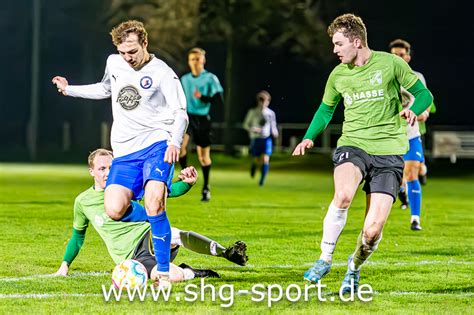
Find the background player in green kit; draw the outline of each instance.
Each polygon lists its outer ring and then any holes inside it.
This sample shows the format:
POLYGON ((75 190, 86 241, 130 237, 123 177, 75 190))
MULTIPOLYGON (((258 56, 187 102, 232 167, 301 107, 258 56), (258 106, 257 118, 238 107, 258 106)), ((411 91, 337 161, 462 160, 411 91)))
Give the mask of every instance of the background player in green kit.
MULTIPOLYGON (((68 275, 69 266, 78 254, 82 246, 89 223, 93 225, 95 229, 104 241, 111 257, 117 263, 130 258, 138 260, 144 264, 149 274, 156 265, 156 261, 153 255, 153 248, 150 238, 150 224, 144 221, 147 217, 145 208, 137 202, 132 201, 133 212, 135 212, 135 217, 143 217, 143 222, 128 222, 112 220, 105 212, 104 203, 104 189, 111 165, 113 156, 111 151, 104 149, 97 149, 89 155, 88 161, 90 174, 94 177, 94 186, 81 193, 75 200, 74 211, 73 233, 66 250, 62 263, 56 275, 68 275)), ((182 231, 172 227, 172 241, 171 260, 175 259, 179 247, 181 246, 200 253, 223 257, 237 264, 245 265, 247 260, 245 243, 240 241, 227 248, 206 237, 191 231, 182 231)), ((181 180, 172 185, 173 189, 169 197, 176 197, 188 192, 197 179, 197 173, 193 167, 187 167, 179 176, 181 180)), ((202 270, 194 269, 186 265, 171 265, 170 274, 170 281, 189 279, 194 276, 217 276, 215 272, 208 270, 202 270)), ((130 217, 130 213, 126 213, 125 218, 130 217)))
POLYGON ((181 77, 181 81, 187 101, 187 109, 189 120, 189 125, 184 137, 180 153, 180 164, 182 169, 186 167, 187 161, 187 146, 191 136, 196 145, 197 155, 202 168, 204 183, 202 193, 202 201, 210 201, 210 195, 209 177, 212 161, 210 156, 211 134, 211 122, 209 113, 211 105, 223 106, 223 89, 217 77, 212 73, 204 69, 206 51, 197 47, 191 49, 188 53, 188 62, 191 72, 186 74, 181 77))
POLYGON ((345 225, 348 209, 361 182, 365 180, 364 189, 367 195, 367 205, 364 225, 358 238, 355 252, 348 258, 348 269, 343 281, 343 293, 358 289, 361 266, 377 248, 382 236, 382 231, 398 192, 403 170, 403 155, 408 148, 405 119, 410 125, 432 102, 432 95, 421 82, 405 61, 399 57, 388 53, 370 50, 367 44, 367 31, 361 18, 352 14, 345 14, 336 18, 327 29, 334 46, 333 51, 341 62, 331 73, 328 79, 322 101, 301 143, 296 146, 293 155, 303 155, 306 150, 313 147, 316 136, 324 130, 329 122, 338 103, 342 99, 344 103, 344 120, 342 134, 338 141, 337 148, 333 156, 335 193, 324 220, 320 259, 304 275, 305 280, 317 282, 330 271, 333 253, 338 239, 345 225), (400 86, 404 87, 416 97, 412 107, 401 110, 400 86))

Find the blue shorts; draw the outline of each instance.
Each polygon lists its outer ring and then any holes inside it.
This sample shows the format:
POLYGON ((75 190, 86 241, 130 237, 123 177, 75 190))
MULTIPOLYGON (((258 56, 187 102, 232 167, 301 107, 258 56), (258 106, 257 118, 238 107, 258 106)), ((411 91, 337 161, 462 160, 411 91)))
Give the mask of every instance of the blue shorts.
POLYGON ((271 156, 272 154, 272 137, 267 137, 269 138, 256 138, 251 140, 250 149, 251 155, 255 157, 259 156, 263 154, 271 156))
POLYGON ((142 200, 144 193, 144 187, 148 180, 154 180, 163 182, 167 185, 168 194, 171 190, 171 183, 174 172, 174 164, 170 164, 164 161, 164 157, 167 147, 167 141, 160 141, 152 145, 136 152, 117 158, 113 159, 110 171, 107 180, 106 187, 112 184, 117 184, 132 190, 134 200, 142 200))
POLYGON ((409 149, 408 151, 403 157, 405 161, 415 161, 424 162, 424 154, 422 146, 422 142, 421 137, 417 137, 410 140, 409 141, 409 149))

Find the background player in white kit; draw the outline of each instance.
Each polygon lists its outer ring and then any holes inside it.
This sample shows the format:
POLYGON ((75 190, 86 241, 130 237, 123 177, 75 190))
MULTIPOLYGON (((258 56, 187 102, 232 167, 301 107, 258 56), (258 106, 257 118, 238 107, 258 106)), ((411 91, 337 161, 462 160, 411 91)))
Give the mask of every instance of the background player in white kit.
POLYGON ((251 166, 251 177, 254 177, 257 165, 259 164, 261 158, 261 175, 259 185, 263 186, 267 174, 269 170, 270 155, 272 155, 273 139, 278 137, 278 132, 275 112, 268 108, 271 100, 270 94, 267 91, 263 90, 256 94, 257 102, 257 106, 250 109, 247 113, 243 123, 243 128, 248 131, 251 142, 250 145, 250 149, 253 160, 251 166))
MULTIPOLYGON (((418 121, 426 121, 429 116, 429 108, 419 115, 413 126, 408 124, 407 127, 407 134, 409 141, 409 150, 404 156, 404 169, 402 185, 400 189, 399 197, 402 203, 402 208, 406 208, 408 202, 411 213, 411 229, 415 231, 421 230, 420 219, 422 195, 422 190, 419 176, 421 165, 424 161, 424 155, 420 130, 418 121)), ((408 63, 411 61, 411 46, 407 41, 400 39, 396 39, 389 44, 389 48, 390 52, 402 58, 408 63)), ((414 102, 414 96, 401 86, 402 104, 403 108, 410 108, 414 102)), ((426 81, 423 75, 419 72, 414 71, 422 83, 426 86, 426 81)))
POLYGON ((110 34, 119 54, 113 54, 108 57, 104 76, 101 82, 89 85, 71 86, 64 77, 56 76, 52 80, 59 92, 69 96, 93 99, 111 98, 114 121, 111 133, 111 143, 115 157, 109 174, 105 191, 104 204, 107 215, 115 220, 121 219, 129 207, 131 200, 144 198, 147 213, 151 228, 159 276, 157 284, 161 286, 168 286, 171 233, 171 229, 166 213, 166 198, 170 188, 173 174, 173 163, 178 162, 180 147, 188 121, 185 96, 178 77, 170 67, 147 51, 147 32, 142 23, 134 20, 129 20, 113 28, 110 34))

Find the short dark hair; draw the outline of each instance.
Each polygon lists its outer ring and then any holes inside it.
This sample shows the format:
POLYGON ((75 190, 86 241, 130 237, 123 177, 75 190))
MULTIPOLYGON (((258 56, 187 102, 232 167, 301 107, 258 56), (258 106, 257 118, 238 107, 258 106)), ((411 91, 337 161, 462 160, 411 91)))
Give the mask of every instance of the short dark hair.
POLYGON ((395 39, 389 43, 389 50, 391 50, 393 48, 405 48, 408 54, 412 53, 411 52, 411 47, 410 43, 402 39, 395 39))

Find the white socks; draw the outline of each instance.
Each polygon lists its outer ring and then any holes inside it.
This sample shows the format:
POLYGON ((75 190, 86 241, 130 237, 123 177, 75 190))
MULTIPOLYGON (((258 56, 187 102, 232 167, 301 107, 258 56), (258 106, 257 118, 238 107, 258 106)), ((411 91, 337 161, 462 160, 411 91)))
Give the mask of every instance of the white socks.
POLYGON ((382 238, 382 234, 380 234, 379 238, 375 241, 373 245, 368 245, 362 231, 361 232, 358 238, 355 252, 354 252, 352 260, 348 268, 353 271, 358 271, 361 267, 376 250, 382 238))
POLYGON ((329 263, 332 263, 332 256, 334 252, 336 245, 338 239, 346 223, 348 209, 342 209, 338 208, 331 202, 324 220, 323 227, 323 237, 321 243, 321 252, 320 259, 324 260, 329 263))
POLYGON ((195 278, 195 274, 194 273, 191 269, 185 268, 183 269, 184 279, 185 280, 190 280, 195 278))

